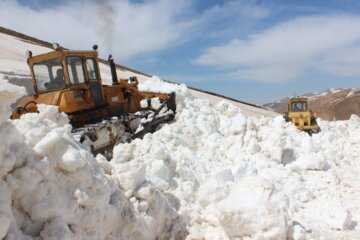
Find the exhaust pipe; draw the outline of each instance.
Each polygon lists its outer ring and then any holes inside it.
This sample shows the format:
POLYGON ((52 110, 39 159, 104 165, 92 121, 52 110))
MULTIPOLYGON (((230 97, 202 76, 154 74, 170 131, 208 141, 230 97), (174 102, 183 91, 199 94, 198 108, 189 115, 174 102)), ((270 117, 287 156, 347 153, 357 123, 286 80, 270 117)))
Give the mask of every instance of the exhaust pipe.
POLYGON ((114 62, 114 59, 113 59, 111 54, 110 53, 108 60, 110 67, 112 77, 112 81, 113 85, 117 85, 118 84, 118 80, 116 70, 116 66, 114 62))

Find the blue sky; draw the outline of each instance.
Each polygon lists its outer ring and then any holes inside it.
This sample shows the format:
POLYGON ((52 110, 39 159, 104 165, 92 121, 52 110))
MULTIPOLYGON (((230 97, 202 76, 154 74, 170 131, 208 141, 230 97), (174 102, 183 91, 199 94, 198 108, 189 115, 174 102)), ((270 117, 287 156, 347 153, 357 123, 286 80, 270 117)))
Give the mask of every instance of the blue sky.
POLYGON ((299 95, 309 92, 320 91, 333 87, 360 87, 360 0, 306 0, 298 1, 270 0, 266 1, 246 0, 227 1, 203 0, 149 0, 145 1, 111 0, 48 1, 44 0, 0 0, 0 19, 1 25, 50 42, 57 42, 66 47, 73 49, 86 49, 91 47, 93 43, 98 43, 101 57, 105 58, 111 52, 119 63, 165 79, 229 96, 244 101, 260 104, 295 94, 299 95))

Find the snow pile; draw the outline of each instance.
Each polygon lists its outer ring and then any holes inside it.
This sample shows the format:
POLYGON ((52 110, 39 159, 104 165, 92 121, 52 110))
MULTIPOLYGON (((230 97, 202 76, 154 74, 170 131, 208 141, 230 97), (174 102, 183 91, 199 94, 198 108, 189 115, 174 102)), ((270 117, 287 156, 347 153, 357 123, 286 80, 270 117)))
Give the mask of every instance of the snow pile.
MULTIPOLYGON (((132 183, 122 185, 136 208, 143 201, 136 196, 145 188, 152 188, 171 196, 169 200, 185 222, 189 231, 188 239, 231 239, 235 238, 256 239, 304 239, 308 236, 317 237, 333 231, 344 233, 351 232, 359 233, 358 223, 360 214, 360 195, 355 191, 360 182, 355 176, 360 172, 360 119, 354 115, 349 121, 337 122, 321 122, 322 132, 312 137, 303 132, 299 132, 294 126, 283 121, 282 117, 272 118, 257 118, 244 116, 239 109, 225 102, 218 103, 215 107, 205 100, 179 97, 178 102, 182 107, 173 124, 164 126, 157 132, 145 136, 143 140, 136 140, 129 144, 118 145, 114 151, 114 158, 111 163, 115 169, 126 169, 115 173, 119 177, 132 183), (128 176, 141 176, 141 181, 129 180, 128 176), (354 178, 346 177, 348 169, 352 169, 354 178)), ((146 213, 146 209, 138 208, 140 212, 146 213)))
MULTIPOLYGON (((140 206, 149 208, 149 212, 144 216, 140 215, 121 188, 122 178, 110 175, 111 167, 101 155, 96 159, 80 144, 73 139, 67 115, 58 113, 58 107, 39 105, 40 114, 26 114, 19 120, 1 122, 0 129, 1 138, 0 143, 0 189, 1 193, 0 202, 0 239, 31 239, 39 236, 45 239, 152 239, 158 237, 170 237, 170 230, 180 236, 182 229, 176 229, 176 224, 172 224, 178 216, 175 210, 169 204, 164 195, 155 190, 144 191, 138 196, 146 198, 140 206)), ((9 116, 8 107, 12 99, 4 98, 1 102, 1 116, 9 116)), ((13 90, 13 86, 2 84, 1 96, 13 90)))
MULTIPOLYGON (((280 117, 272 118, 245 117, 240 109, 226 102, 221 102, 213 107, 207 100, 193 98, 185 86, 174 86, 153 77, 149 83, 140 83, 141 90, 158 91, 176 91, 178 110, 175 122, 163 126, 154 133, 126 144, 115 146, 113 160, 108 162, 100 155, 95 158, 72 138, 66 116, 57 112, 55 107, 39 106, 40 114, 27 114, 19 120, 3 122, 0 126, 0 172, 1 176, 0 221, 0 237, 28 238, 40 236, 46 239, 302 239, 360 238, 360 184, 358 177, 360 170, 360 119, 354 115, 349 121, 320 122, 322 132, 312 137, 298 130, 280 117)), ((1 109, 5 109, 9 101, 0 102, 1 109)))
POLYGON ((2 122, 8 119, 11 114, 10 104, 14 102, 15 102, 15 100, 24 95, 25 95, 26 92, 24 87, 19 87, 9 83, 4 78, 0 73, 0 122, 2 122))
POLYGON ((144 81, 140 81, 140 83, 138 87, 140 91, 160 92, 163 93, 169 93, 173 91, 178 91, 182 93, 180 96, 184 95, 187 91, 187 89, 185 85, 174 86, 174 84, 167 82, 163 81, 163 80, 156 76, 154 76, 144 81))

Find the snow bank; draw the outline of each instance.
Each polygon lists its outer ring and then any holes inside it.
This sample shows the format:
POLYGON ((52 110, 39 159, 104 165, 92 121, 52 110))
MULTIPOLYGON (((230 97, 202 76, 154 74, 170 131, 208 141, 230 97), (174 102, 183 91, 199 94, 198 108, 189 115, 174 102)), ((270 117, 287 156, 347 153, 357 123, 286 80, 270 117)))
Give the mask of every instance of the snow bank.
POLYGON ((2 196, 0 217, 2 226, 0 237, 23 239, 40 236, 46 239, 72 239, 76 238, 85 239, 93 238, 102 239, 113 236, 120 236, 124 238, 137 239, 137 235, 142 235, 135 230, 142 224, 135 214, 131 205, 124 195, 117 186, 116 182, 106 177, 103 169, 97 164, 95 159, 72 138, 66 116, 59 114, 57 108, 39 105, 40 114, 27 114, 20 120, 3 123, 0 127, 1 135, 7 137, 0 140, 1 182, 2 196))
POLYGON ((10 106, 15 100, 24 95, 25 95, 26 91, 24 87, 19 87, 11 84, 7 82, 1 74, 0 75, 0 123, 10 118, 11 112, 10 106))
MULTIPOLYGON (((326 122, 320 121, 322 132, 311 137, 307 134, 299 131, 280 117, 272 118, 245 117, 240 109, 226 102, 221 102, 214 106, 206 100, 193 98, 185 86, 174 86, 153 77, 151 84, 140 83, 141 90, 173 91, 177 93, 178 112, 173 123, 164 125, 158 131, 126 144, 120 144, 115 147, 113 160, 108 162, 100 155, 95 158, 72 138, 67 117, 59 113, 55 107, 39 106, 40 114, 27 114, 19 120, 3 122, 0 126, 1 141, 0 146, 0 237, 30 239, 35 236, 50 239, 298 239, 337 239, 360 235, 360 184, 358 179, 360 162, 360 119, 354 115, 349 121, 326 122)), ((2 109, 6 109, 6 101, 0 103, 2 109)), ((3 116, 9 114, 2 110, 3 116)))
MULTIPOLYGON (((178 214, 171 206, 165 195, 150 186, 137 193, 139 198, 143 199, 138 208, 149 210, 147 214, 141 215, 123 189, 124 181, 119 177, 109 174, 113 171, 121 171, 113 169, 105 159, 100 154, 96 159, 80 144, 73 139, 67 115, 58 113, 57 107, 52 106, 38 105, 39 114, 32 113, 24 115, 20 120, 2 122, 0 126, 1 137, 0 142, 0 239, 31 239, 37 237, 45 239, 154 239, 158 237, 168 238, 172 233, 181 236, 183 230, 176 225, 178 214)), ((9 116, 8 107, 11 98, 5 98, 1 103, 1 116, 9 116)), ((5 89, 1 93, 10 93, 16 88, 6 83, 1 89, 5 89)))
MULTIPOLYGON (((176 200, 174 207, 185 220, 189 233, 186 239, 287 239, 303 239, 321 236, 326 232, 337 231, 343 234, 360 231, 356 223, 359 219, 360 194, 349 191, 360 182, 356 179, 349 180, 343 172, 351 166, 354 172, 359 173, 360 121, 355 115, 349 121, 337 122, 321 122, 322 132, 312 137, 303 132, 299 132, 294 126, 284 121, 281 116, 276 118, 257 118, 244 116, 239 109, 225 102, 212 106, 208 101, 181 96, 187 92, 176 89, 179 103, 182 107, 176 117, 176 122, 164 126, 156 133, 146 135, 143 140, 136 140, 131 143, 119 145, 114 149, 113 169, 125 169, 114 174, 132 182, 125 187, 136 207, 142 202, 137 197, 136 189, 150 186, 167 195, 171 195, 170 201, 176 200), (129 180, 128 176, 142 176, 133 178, 129 180), (352 186, 344 186, 345 182, 352 186), (320 235, 313 234, 320 231, 320 235)), ((156 89, 162 89, 158 84, 156 89)))

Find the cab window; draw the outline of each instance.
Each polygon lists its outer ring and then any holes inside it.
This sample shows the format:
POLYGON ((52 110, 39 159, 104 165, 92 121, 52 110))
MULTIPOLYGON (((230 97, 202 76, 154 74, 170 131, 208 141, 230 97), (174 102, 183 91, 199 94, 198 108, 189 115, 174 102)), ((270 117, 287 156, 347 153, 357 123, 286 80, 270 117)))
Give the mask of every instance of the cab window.
POLYGON ((67 63, 69 74, 70 82, 73 84, 77 84, 84 83, 85 81, 84 68, 83 70, 82 59, 79 57, 67 57, 67 63))
POLYGON ((65 88, 65 84, 63 72, 63 68, 59 59, 52 59, 50 60, 39 63, 34 64, 33 67, 33 71, 34 73, 37 90, 37 91, 42 92, 57 90, 65 88))
POLYGON ((98 74, 97 67, 95 59, 91 58, 90 59, 86 59, 86 63, 87 75, 89 80, 95 80, 99 79, 98 74))
POLYGON ((299 101, 295 101, 297 102, 292 102, 291 106, 291 110, 294 111, 307 111, 307 103, 305 102, 299 101))

